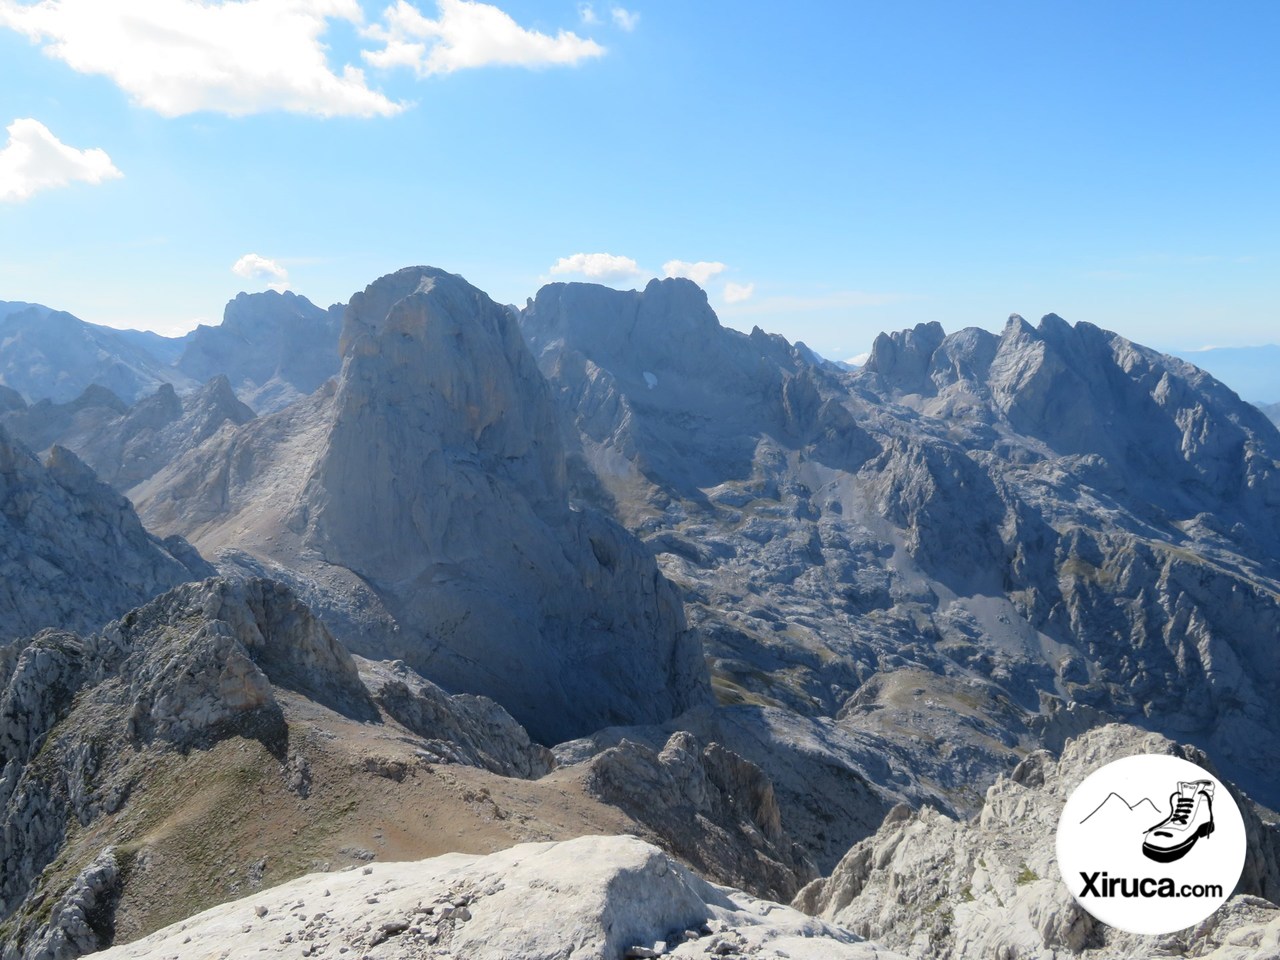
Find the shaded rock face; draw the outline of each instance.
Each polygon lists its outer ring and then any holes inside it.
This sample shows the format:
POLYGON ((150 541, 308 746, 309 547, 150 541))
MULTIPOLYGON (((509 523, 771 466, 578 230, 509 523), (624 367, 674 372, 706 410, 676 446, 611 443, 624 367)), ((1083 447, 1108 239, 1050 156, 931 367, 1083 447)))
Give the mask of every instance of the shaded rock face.
POLYGON ((803 883, 817 875, 814 868, 784 829, 772 783, 759 767, 714 742, 704 747, 690 732, 673 733, 659 753, 627 739, 591 758, 584 773, 590 791, 656 831, 677 855, 706 874, 723 878, 762 897, 788 901, 803 883))
MULTIPOLYGON (((623 807, 680 855, 715 870, 745 870, 731 881, 758 892, 804 877, 812 860, 819 873, 829 873, 853 844, 874 833, 893 805, 941 804, 946 798, 913 775, 913 755, 906 749, 886 751, 884 741, 832 718, 802 716, 791 710, 740 705, 698 708, 659 726, 608 728, 581 739, 558 744, 554 751, 562 776, 579 775, 597 795, 629 770, 639 788, 629 798, 619 785, 609 801, 623 807), (796 843, 793 848, 773 835, 771 810, 776 806, 780 829, 796 843), (674 815, 662 809, 659 793, 683 812, 674 815), (711 757, 731 760, 726 769, 711 757), (597 764, 607 775, 596 777, 597 764)), ((728 880, 736 875, 716 873, 728 880)))
POLYGON ((771 705, 813 716, 839 717, 841 726, 880 741, 885 752, 913 758, 911 776, 947 810, 973 811, 985 784, 1039 744, 1041 698, 1056 697, 1203 744, 1234 778, 1269 804, 1280 801, 1280 762, 1271 733, 1280 723, 1280 664, 1270 648, 1280 626, 1280 436, 1262 415, 1203 372, 1084 323, 1073 326, 1050 314, 1036 328, 1015 316, 1000 335, 971 329, 947 336, 937 323, 878 338, 867 364, 855 374, 840 373, 777 338, 724 330, 690 285, 668 280, 631 294, 583 285, 551 284, 521 312, 522 328, 555 392, 571 453, 569 477, 582 498, 608 508, 655 549, 664 573, 686 592, 686 616, 703 637, 720 702, 771 705))
POLYGON ((160 530, 184 530, 211 551, 235 549, 293 579, 354 650, 373 657, 397 657, 450 690, 479 693, 500 702, 542 742, 553 742, 612 723, 660 721, 706 699, 706 679, 698 644, 685 627, 678 597, 657 570, 650 554, 618 525, 594 510, 571 508, 554 406, 514 321, 503 308, 456 276, 429 268, 410 268, 381 279, 353 298, 343 327, 343 370, 333 386, 286 410, 207 442, 134 491, 144 513, 160 530))
POLYGON ((226 377, 219 374, 197 391, 179 397, 171 385, 162 385, 157 392, 129 407, 107 390, 94 385, 68 404, 55 404, 48 400, 0 414, 0 422, 33 449, 42 450, 55 443, 71 450, 93 468, 100 478, 124 493, 148 478, 181 454, 209 438, 226 424, 240 425, 254 418, 254 412, 237 398, 226 377))
POLYGON ((146 532, 128 501, 98 480, 92 471, 71 452, 55 445, 44 464, 0 429, 0 640, 27 635, 46 627, 79 630, 94 628, 180 583, 209 575, 213 571, 188 544, 176 537, 163 542, 146 532))
POLYGON ((366 870, 334 875, 313 875, 212 910, 133 944, 115 947, 101 955, 106 960, 180 955, 198 960, 220 956, 294 957, 302 950, 326 951, 337 943, 359 955, 384 960, 466 957, 472 960, 550 960, 564 958, 787 956, 800 960, 896 960, 897 955, 781 905, 757 900, 739 891, 706 883, 653 847, 634 838, 596 836, 555 843, 529 843, 483 857, 453 854, 418 862, 377 864, 366 870))
POLYGON ((375 662, 360 659, 361 677, 378 707, 400 724, 426 741, 425 748, 442 763, 457 763, 483 768, 500 775, 534 779, 549 773, 556 765, 549 749, 532 742, 524 728, 496 703, 487 698, 463 694, 450 696, 439 687, 409 670, 403 662, 375 662))
POLYGON ((222 324, 215 326, 201 325, 185 337, 184 347, 174 367, 193 381, 202 383, 220 375, 227 377, 238 396, 258 412, 271 412, 315 391, 321 384, 339 371, 338 339, 342 321, 341 304, 324 311, 299 294, 269 291, 251 294, 241 293, 225 307, 222 324))
POLYGON ((77 397, 65 403, 56 403, 48 399, 41 400, 29 406, 15 393, 16 400, 6 405, 0 416, 0 421, 10 432, 33 450, 42 451, 57 443, 75 451, 74 445, 66 442, 70 437, 96 434, 115 419, 127 413, 129 406, 111 391, 96 385, 91 385, 77 397))
POLYGON ((935 957, 945 960, 996 957, 1029 960, 1082 956, 1103 960, 1164 954, 1238 960, 1265 955, 1280 929, 1276 826, 1262 823, 1239 793, 1236 798, 1245 817, 1248 848, 1245 870, 1234 896, 1225 906, 1195 928, 1159 938, 1127 934, 1097 922, 1076 904, 1060 877, 1053 840, 1066 798, 1094 770, 1122 756, 1153 753, 1180 756, 1213 769, 1203 752, 1132 727, 1113 724, 1099 727, 1066 744, 1060 759, 1043 750, 1029 755, 1008 778, 1001 777, 988 791, 980 814, 970 822, 956 821, 928 807, 914 813, 904 806, 893 809, 876 835, 854 846, 829 877, 812 883, 797 896, 794 905, 914 957, 935 957))

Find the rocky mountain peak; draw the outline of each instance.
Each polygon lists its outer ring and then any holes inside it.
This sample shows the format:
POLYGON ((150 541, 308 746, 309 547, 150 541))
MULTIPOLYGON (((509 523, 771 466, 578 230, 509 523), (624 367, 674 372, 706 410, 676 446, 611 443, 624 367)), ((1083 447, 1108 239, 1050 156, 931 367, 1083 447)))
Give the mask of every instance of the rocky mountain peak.
MULTIPOLYGON (((315 481, 324 491, 315 520, 317 535, 340 556, 360 555, 368 565, 370 537, 390 547, 401 543, 408 531, 433 547, 446 538, 446 516, 422 503, 406 531, 399 504, 430 495, 455 465, 481 469, 518 486, 521 497, 542 517, 560 522, 568 508, 563 450, 549 439, 558 433, 549 395, 515 323, 505 309, 460 277, 429 267, 413 267, 381 278, 352 299, 346 313, 342 342, 344 363, 335 400, 336 419, 315 481), (352 503, 371 499, 381 506, 376 511, 359 510, 360 526, 350 525, 352 503), (393 470, 369 471, 367 465, 392 457, 399 461, 393 470)), ((387 559, 365 569, 382 580, 402 576, 405 553, 381 552, 387 559)))
POLYGON ((559 340, 592 359, 616 370, 621 362, 638 372, 663 369, 688 375, 709 375, 725 365, 729 341, 745 340, 741 334, 723 328, 707 300, 706 293, 694 282, 685 278, 652 279, 642 291, 620 291, 593 283, 555 283, 544 286, 522 314, 521 323, 526 335, 535 346, 559 340))
POLYGON ((291 291, 280 291, 268 290, 254 293, 240 292, 224 306, 222 326, 224 331, 244 336, 253 336, 265 316, 310 319, 322 311, 307 298, 291 291))
MULTIPOLYGON (((91 384, 71 403, 72 409, 83 409, 91 407, 104 407, 118 413, 123 413, 128 409, 128 405, 112 391, 107 388, 97 384, 91 384)), ((172 385, 167 383, 160 385, 159 390, 167 390, 167 396, 176 397, 172 385)))
POLYGON ((189 398, 186 403, 179 403, 175 409, 167 398, 165 405, 179 417, 191 418, 192 431, 203 438, 224 422, 240 425, 254 418, 254 411, 237 397, 227 376, 219 373, 189 398))
MULTIPOLYGON (((451 301, 455 306, 475 295, 485 296, 459 276, 431 266, 415 266, 401 269, 378 279, 361 292, 354 294, 345 311, 339 350, 344 357, 350 355, 361 336, 375 337, 397 323, 391 317, 392 309, 397 303, 416 294, 432 300, 438 309, 443 309, 446 302, 451 301)), ((413 337, 413 324, 411 320, 400 332, 413 337)))
POLYGON ((1002 333, 1002 337, 1015 336, 1020 333, 1030 333, 1034 331, 1029 323, 1019 314, 1015 312, 1009 315, 1002 333))
POLYGON ((162 384, 156 393, 142 399, 131 408, 126 407, 122 404, 117 408, 110 408, 120 415, 130 415, 135 423, 145 423, 154 429, 169 423, 181 417, 183 412, 183 403, 171 384, 162 384))
POLYGON ((940 323, 932 321, 918 324, 910 330, 879 334, 873 344, 871 354, 863 368, 866 372, 880 375, 890 385, 905 392, 920 392, 926 388, 928 374, 934 353, 944 341, 945 334, 940 323))
POLYGON ((225 306, 222 324, 215 326, 202 325, 188 335, 175 367, 198 383, 205 383, 217 376, 224 374, 240 397, 257 410, 275 410, 311 393, 339 370, 337 346, 342 308, 321 309, 304 297, 290 292, 240 293, 225 306))
POLYGON ((1060 336, 1068 334, 1073 330, 1073 326, 1055 313, 1051 312, 1043 316, 1038 326, 1038 331, 1043 338, 1056 335, 1060 336))

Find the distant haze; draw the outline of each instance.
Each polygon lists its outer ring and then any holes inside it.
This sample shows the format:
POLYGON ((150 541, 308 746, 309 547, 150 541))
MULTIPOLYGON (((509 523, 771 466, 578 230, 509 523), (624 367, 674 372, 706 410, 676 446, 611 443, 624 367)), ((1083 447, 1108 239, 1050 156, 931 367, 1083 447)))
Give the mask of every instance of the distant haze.
POLYGON ((1267 344, 1253 347, 1226 347, 1195 351, 1169 351, 1205 370, 1229 386, 1246 401, 1270 404, 1280 402, 1280 345, 1267 344))

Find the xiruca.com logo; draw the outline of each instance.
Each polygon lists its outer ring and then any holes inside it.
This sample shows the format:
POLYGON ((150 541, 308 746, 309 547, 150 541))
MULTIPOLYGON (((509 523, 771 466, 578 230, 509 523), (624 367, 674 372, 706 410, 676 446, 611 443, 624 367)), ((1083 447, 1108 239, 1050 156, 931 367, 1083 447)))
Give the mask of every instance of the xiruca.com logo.
POLYGON ((1244 823, 1232 797, 1216 778, 1190 761, 1167 755, 1138 755, 1117 760, 1095 771, 1077 787, 1066 802, 1057 833, 1057 857, 1064 881, 1079 904, 1100 921, 1135 934, 1164 934, 1193 926, 1217 909, 1233 891, 1242 871, 1245 853, 1244 823))

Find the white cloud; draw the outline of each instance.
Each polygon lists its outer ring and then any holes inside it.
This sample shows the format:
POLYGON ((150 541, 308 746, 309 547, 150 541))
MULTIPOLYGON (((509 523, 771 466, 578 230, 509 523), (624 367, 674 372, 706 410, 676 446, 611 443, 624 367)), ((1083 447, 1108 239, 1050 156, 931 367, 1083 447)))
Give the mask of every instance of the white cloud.
POLYGON ((753 296, 755 287, 754 283, 740 284, 732 282, 726 282, 723 294, 725 302, 730 304, 742 302, 749 299, 753 296))
POLYGON ((0 24, 44 45, 44 52, 79 72, 107 76, 140 105, 169 118, 203 110, 236 116, 278 110, 329 117, 391 115, 405 107, 368 87, 362 70, 348 64, 337 74, 327 63, 327 47, 320 41, 331 19, 360 24, 363 14, 358 0, 242 0, 238 2, 206 2, 195 0, 45 0, 32 4, 0 0, 0 24))
POLYGON ((601 21, 598 15, 595 11, 592 3, 586 2, 578 4, 580 21, 585 25, 599 25, 601 21))
POLYGON ((574 274, 593 280, 604 282, 635 278, 643 275, 635 260, 629 257, 617 256, 607 253, 578 253, 569 257, 561 258, 549 269, 552 275, 574 274))
MULTIPOLYGON (((554 36, 521 27, 513 18, 496 6, 471 0, 438 0, 438 19, 430 19, 405 0, 399 0, 384 11, 382 24, 372 25, 364 30, 365 36, 384 43, 383 50, 362 52, 363 59, 377 67, 411 67, 420 77, 491 65, 534 67, 577 64, 583 60, 604 55, 605 49, 595 42, 562 29, 554 36)), ((588 7, 580 8, 580 15, 585 17, 588 7)))
POLYGON ((669 278, 684 277, 692 280, 701 286, 705 286, 706 282, 712 277, 726 269, 725 263, 704 261, 694 262, 688 262, 680 260, 671 260, 663 264, 664 275, 669 278))
POLYGON ((860 367, 866 364, 866 363, 870 358, 870 352, 864 352, 849 358, 843 362, 849 365, 860 367))
POLYGON ((612 18, 616 26, 627 32, 633 31, 638 24, 640 17, 639 13, 629 11, 619 6, 614 6, 611 10, 612 18))
POLYGON ((265 281, 268 288, 281 293, 289 288, 287 270, 277 262, 254 253, 249 253, 239 258, 231 268, 232 272, 244 279, 258 282, 265 281))
POLYGON ((7 128, 8 142, 0 152, 0 202, 22 201, 42 190, 65 186, 76 181, 96 184, 123 176, 104 150, 98 148, 81 150, 65 145, 41 123, 31 118, 21 118, 13 121, 7 128))

